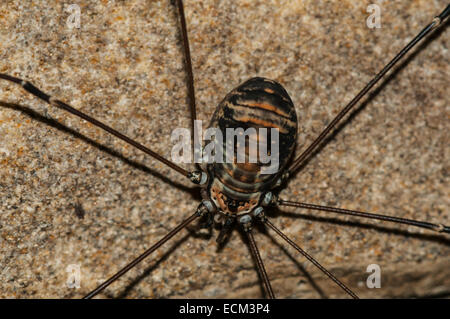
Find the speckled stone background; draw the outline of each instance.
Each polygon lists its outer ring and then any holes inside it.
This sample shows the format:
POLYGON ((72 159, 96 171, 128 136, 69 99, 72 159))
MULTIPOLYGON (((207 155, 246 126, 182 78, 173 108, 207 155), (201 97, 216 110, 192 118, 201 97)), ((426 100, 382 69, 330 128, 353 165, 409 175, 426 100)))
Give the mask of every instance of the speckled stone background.
MULTIPOLYGON (((0 94, 0 296, 11 298, 79 298, 125 265, 195 210, 199 197, 195 189, 177 173, 87 123, 44 104, 15 85, 1 81, 0 94), (66 286, 68 265, 80 265, 81 288, 73 289, 66 286)), ((382 29, 369 29, 366 25, 368 1, 286 1, 278 0, 203 1, 185 0, 185 4, 198 100, 199 118, 207 122, 221 98, 241 82, 253 76, 265 76, 281 82, 292 97, 300 120, 297 152, 306 147, 346 102, 448 3, 443 0, 374 1, 381 6, 382 29)), ((0 72, 22 77, 81 110, 100 119, 169 158, 171 130, 190 125, 177 10, 169 1, 48 1, 8 0, 0 2, 0 72), (67 7, 74 2, 81 6, 81 28, 69 29, 67 7)), ((283 198, 449 224, 449 59, 450 31, 448 25, 420 47, 378 93, 365 104, 289 184, 282 194, 283 198)), ((283 213, 272 213, 272 221, 362 297, 448 297, 450 293, 450 236, 410 227, 296 209, 285 209, 283 213), (375 263, 381 266, 381 289, 366 288, 367 265, 375 263)), ((154 255, 111 286, 101 297, 152 298, 262 297, 262 290, 249 252, 237 230, 224 248, 218 251, 214 236, 184 231, 154 255)), ((304 259, 282 243, 272 232, 255 234, 277 297, 286 298, 347 297, 342 291, 304 259)))

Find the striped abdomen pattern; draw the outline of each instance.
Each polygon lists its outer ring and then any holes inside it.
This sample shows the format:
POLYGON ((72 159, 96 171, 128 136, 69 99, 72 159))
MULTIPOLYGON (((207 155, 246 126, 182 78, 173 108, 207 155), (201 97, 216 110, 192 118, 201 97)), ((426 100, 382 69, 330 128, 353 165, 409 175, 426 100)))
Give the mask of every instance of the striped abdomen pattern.
MULTIPOLYGON (((225 187, 229 196, 239 199, 254 197, 255 193, 270 189, 279 176, 292 154, 295 146, 297 131, 297 119, 294 106, 286 90, 278 83, 272 80, 258 77, 246 81, 230 92, 219 105, 214 114, 210 127, 215 127, 220 129, 224 137, 221 150, 226 154, 226 128, 241 128, 245 130, 249 128, 255 128, 257 132, 259 128, 267 128, 267 140, 259 140, 258 143, 266 143, 271 146, 270 133, 271 127, 279 130, 279 161, 278 170, 272 174, 263 174, 261 170, 266 164, 259 162, 251 163, 246 160, 244 163, 238 163, 235 156, 234 163, 213 163, 209 168, 225 187)), ((248 144, 244 150, 248 157, 248 144)))

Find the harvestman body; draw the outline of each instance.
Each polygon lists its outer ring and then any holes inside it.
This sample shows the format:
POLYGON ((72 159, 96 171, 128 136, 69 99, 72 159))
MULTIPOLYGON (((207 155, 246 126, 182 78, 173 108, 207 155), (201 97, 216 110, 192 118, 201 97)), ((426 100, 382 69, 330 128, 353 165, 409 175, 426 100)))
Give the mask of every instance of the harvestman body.
MULTIPOLYGON (((201 218, 209 225, 214 221, 222 227, 217 240, 221 243, 237 223, 247 235, 250 248, 267 295, 270 299, 275 296, 252 233, 252 229, 255 223, 262 223, 274 231, 310 261, 351 296, 357 298, 352 291, 284 234, 265 216, 264 209, 271 206, 291 206, 319 210, 416 226, 440 232, 450 233, 450 226, 363 212, 296 202, 285 201, 277 196, 281 186, 305 161, 336 125, 360 100, 408 51, 440 25, 450 15, 450 5, 427 26, 389 63, 375 77, 333 120, 304 152, 288 166, 295 145, 297 130, 297 118, 293 103, 284 88, 277 82, 262 78, 253 78, 243 83, 227 95, 217 108, 210 125, 220 128, 223 132, 227 128, 276 128, 280 133, 280 164, 277 172, 270 174, 261 174, 262 163, 212 163, 193 171, 188 171, 151 150, 99 121, 50 96, 28 82, 16 77, 0 73, 0 78, 20 85, 27 91, 51 105, 69 112, 103 129, 155 158, 191 180, 200 187, 203 200, 194 214, 181 223, 158 242, 129 264, 86 296, 90 298, 96 295, 157 249, 181 230, 194 221, 201 218)), ((192 125, 193 130, 196 117, 195 95, 188 38, 182 0, 177 0, 180 17, 187 73, 192 125)))

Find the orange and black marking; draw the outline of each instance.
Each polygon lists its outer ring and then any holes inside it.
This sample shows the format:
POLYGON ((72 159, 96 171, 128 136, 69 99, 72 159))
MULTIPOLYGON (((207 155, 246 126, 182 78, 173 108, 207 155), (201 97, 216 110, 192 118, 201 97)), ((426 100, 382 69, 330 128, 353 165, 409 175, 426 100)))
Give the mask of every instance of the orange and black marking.
MULTIPOLYGON (((215 163, 209 164, 208 169, 216 179, 215 188, 216 195, 227 199, 232 203, 243 200, 243 206, 247 205, 246 201, 250 199, 254 200, 255 196, 271 189, 278 179, 294 150, 297 134, 297 118, 292 101, 285 89, 275 81, 263 78, 257 77, 243 83, 229 93, 219 105, 213 116, 210 127, 219 128, 222 132, 224 140, 221 146, 224 157, 224 163, 215 163), (267 128, 267 140, 261 140, 261 136, 252 137, 259 143, 267 143, 269 151, 272 144, 270 129, 277 129, 279 136, 278 144, 279 148, 278 158, 279 164, 277 172, 270 174, 262 174, 261 169, 269 164, 265 164, 259 161, 259 156, 256 163, 249 163, 249 148, 247 139, 245 147, 245 163, 237 163, 237 146, 235 142, 234 163, 226 163, 226 128, 241 128, 245 131, 249 128, 255 128, 257 133, 262 128, 267 128)), ((226 206, 222 199, 220 206, 226 206)), ((239 206, 234 211, 239 212, 239 206)))

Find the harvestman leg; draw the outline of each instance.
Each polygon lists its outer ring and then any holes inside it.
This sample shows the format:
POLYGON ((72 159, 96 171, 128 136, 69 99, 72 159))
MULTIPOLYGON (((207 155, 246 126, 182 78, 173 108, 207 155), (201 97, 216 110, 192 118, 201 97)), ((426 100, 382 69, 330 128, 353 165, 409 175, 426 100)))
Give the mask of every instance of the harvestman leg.
POLYGON ((94 118, 47 94, 29 82, 16 77, 0 73, 0 79, 2 79, 21 85, 23 89, 51 105, 66 111, 83 119, 102 129, 151 156, 155 159, 165 164, 179 173, 189 178, 191 177, 191 173, 172 162, 168 160, 152 150, 128 137, 116 130, 94 118))
POLYGON ((199 206, 196 212, 177 226, 155 244, 119 271, 88 294, 82 298, 85 299, 90 299, 102 291, 115 281, 118 279, 143 260, 148 256, 155 251, 180 231, 185 228, 196 219, 202 216, 206 212, 204 206, 199 206))
POLYGON ((288 206, 308 209, 313 210, 324 211, 339 214, 355 216, 365 218, 381 220, 386 221, 414 226, 431 230, 438 232, 446 233, 450 233, 450 227, 442 224, 437 224, 415 220, 402 218, 391 216, 364 212, 339 208, 318 205, 299 202, 286 201, 279 198, 275 205, 279 206, 288 206))
POLYGON ((263 216, 261 216, 262 222, 276 232, 278 235, 299 252, 325 274, 348 294, 355 299, 359 299, 359 297, 350 289, 343 283, 338 279, 317 261, 305 251, 289 238, 266 218, 263 216))
POLYGON ((440 15, 435 17, 431 23, 429 24, 398 53, 363 89, 345 106, 331 122, 297 159, 295 159, 288 170, 288 175, 292 175, 296 170, 304 164, 306 160, 313 152, 320 143, 326 138, 329 133, 338 123, 370 90, 388 71, 392 69, 395 64, 419 42, 434 30, 439 27, 450 14, 450 3, 440 15))
MULTIPOLYGON (((345 108, 341 110, 335 118, 331 122, 308 147, 293 163, 288 170, 288 174, 284 176, 286 179, 299 168, 301 167, 322 141, 326 138, 329 133, 337 124, 368 92, 397 62, 419 42, 444 22, 444 21, 450 14, 450 5, 448 5, 440 15, 434 18, 432 22, 429 24, 414 38, 381 70, 349 103, 345 108)), ((371 219, 375 219, 416 226, 440 232, 450 233, 450 227, 440 224, 436 224, 414 220, 394 217, 390 216, 337 208, 297 202, 292 202, 279 199, 274 204, 278 206, 290 206, 330 212, 349 215, 371 219)))
MULTIPOLYGON (((177 5, 180 18, 182 40, 183 44, 183 48, 185 60, 185 64, 187 76, 187 84, 188 90, 189 104, 191 116, 191 135, 192 153, 194 157, 195 151, 201 151, 196 149, 195 132, 195 120, 197 119, 196 110, 196 102, 195 95, 194 80, 192 66, 192 62, 190 52, 189 40, 187 31, 186 22, 183 3, 182 0, 177 0, 177 5)), ((200 168, 197 164, 197 168, 200 168)))
POLYGON ((252 227, 251 222, 242 225, 245 233, 246 233, 249 244, 250 250, 255 261, 257 267, 258 273, 264 285, 267 296, 271 299, 276 299, 272 288, 263 262, 254 238, 252 231, 252 227))

